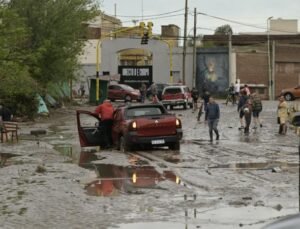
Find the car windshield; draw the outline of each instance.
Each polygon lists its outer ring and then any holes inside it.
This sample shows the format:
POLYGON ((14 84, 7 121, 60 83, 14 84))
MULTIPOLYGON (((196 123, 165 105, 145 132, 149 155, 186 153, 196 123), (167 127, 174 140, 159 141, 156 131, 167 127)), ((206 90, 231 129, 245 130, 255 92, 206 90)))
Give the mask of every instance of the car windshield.
POLYGON ((165 90, 165 94, 176 94, 181 93, 181 89, 179 88, 169 88, 165 90))
POLYGON ((128 108, 126 112, 126 116, 127 118, 131 118, 143 116, 147 116, 160 115, 165 113, 164 109, 162 107, 156 106, 152 106, 154 107, 136 107, 128 108))

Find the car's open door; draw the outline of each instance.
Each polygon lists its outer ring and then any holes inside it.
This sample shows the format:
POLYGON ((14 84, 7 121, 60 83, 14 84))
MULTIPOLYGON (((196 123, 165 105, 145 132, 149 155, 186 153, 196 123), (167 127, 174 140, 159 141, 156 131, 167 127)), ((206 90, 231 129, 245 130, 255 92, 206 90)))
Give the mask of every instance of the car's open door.
POLYGON ((76 113, 77 121, 78 133, 81 147, 96 146, 104 146, 105 144, 104 140, 105 138, 103 137, 104 133, 99 124, 101 121, 97 114, 87 111, 81 110, 77 110, 76 113))

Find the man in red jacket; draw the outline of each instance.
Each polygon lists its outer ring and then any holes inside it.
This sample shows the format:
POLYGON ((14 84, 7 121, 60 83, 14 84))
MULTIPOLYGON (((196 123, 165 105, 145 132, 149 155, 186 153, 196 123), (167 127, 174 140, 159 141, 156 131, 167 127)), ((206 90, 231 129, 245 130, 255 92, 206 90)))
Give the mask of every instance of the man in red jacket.
POLYGON ((95 113, 97 113, 101 119, 101 121, 99 125, 102 129, 103 127, 104 136, 106 144, 106 147, 110 147, 112 144, 112 132, 113 118, 114 108, 110 101, 111 100, 106 100, 95 109, 95 113))

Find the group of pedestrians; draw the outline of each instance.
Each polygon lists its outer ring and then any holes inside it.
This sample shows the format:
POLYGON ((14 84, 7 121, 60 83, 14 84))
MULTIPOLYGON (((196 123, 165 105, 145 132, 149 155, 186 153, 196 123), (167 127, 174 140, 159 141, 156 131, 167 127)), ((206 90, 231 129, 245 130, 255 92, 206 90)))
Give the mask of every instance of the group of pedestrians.
MULTIPOLYGON (((238 82, 236 85, 231 84, 232 95, 234 97, 233 101, 238 100, 237 106, 237 110, 239 114, 240 124, 239 130, 243 130, 245 134, 249 134, 251 122, 253 117, 254 124, 253 129, 262 128, 263 126, 261 122, 259 117, 263 107, 260 97, 255 93, 251 93, 249 88, 246 84, 241 90, 238 82)), ((199 122, 202 113, 202 109, 204 109, 205 115, 205 122, 208 124, 210 141, 213 142, 213 132, 215 132, 216 140, 219 140, 220 136, 218 129, 218 124, 220 117, 220 110, 219 106, 209 92, 205 91, 202 96, 203 101, 201 103, 198 114, 197 119, 199 122)), ((198 91, 194 87, 192 93, 194 104, 194 112, 197 107, 197 102, 199 95, 198 91)), ((284 126, 281 128, 284 130, 284 126)))
POLYGON ((237 110, 239 113, 240 122, 241 126, 238 130, 244 130, 244 134, 249 134, 251 122, 253 117, 254 121, 254 125, 253 129, 257 129, 259 125, 259 127, 263 127, 259 117, 260 113, 261 112, 263 108, 261 100, 259 96, 255 93, 250 94, 250 91, 248 87, 246 87, 242 90, 241 91, 240 96, 237 108, 237 110))
MULTIPOLYGON (((202 110, 204 109, 205 115, 205 123, 207 123, 209 130, 210 142, 214 141, 213 140, 213 134, 214 132, 216 136, 216 140, 219 140, 220 136, 218 129, 218 124, 220 116, 220 110, 219 106, 214 99, 210 94, 208 91, 204 91, 203 95, 202 96, 203 101, 200 106, 198 111, 197 120, 200 121, 200 118, 203 112, 202 110)), ((198 107, 198 102, 199 94, 198 90, 194 87, 191 92, 191 95, 193 99, 193 113, 198 107)))

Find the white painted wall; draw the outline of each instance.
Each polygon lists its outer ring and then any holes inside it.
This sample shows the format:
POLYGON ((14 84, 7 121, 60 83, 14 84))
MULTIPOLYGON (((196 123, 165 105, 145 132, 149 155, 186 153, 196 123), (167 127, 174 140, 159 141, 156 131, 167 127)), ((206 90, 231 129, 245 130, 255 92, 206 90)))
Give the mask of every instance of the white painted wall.
MULTIPOLYGON (((140 45, 140 39, 118 38, 119 39, 106 40, 102 41, 101 46, 101 61, 100 71, 108 71, 112 74, 118 74, 118 52, 127 49, 146 49, 153 53, 153 81, 158 82, 165 83, 169 83, 170 79, 170 57, 169 55, 170 51, 168 46, 165 42, 158 40, 149 40, 147 45, 140 45)), ((182 48, 173 48, 172 52, 173 62, 173 71, 179 71, 180 77, 182 80, 182 48)), ((187 48, 186 65, 186 85, 190 87, 192 86, 192 48, 187 48)))

